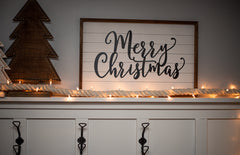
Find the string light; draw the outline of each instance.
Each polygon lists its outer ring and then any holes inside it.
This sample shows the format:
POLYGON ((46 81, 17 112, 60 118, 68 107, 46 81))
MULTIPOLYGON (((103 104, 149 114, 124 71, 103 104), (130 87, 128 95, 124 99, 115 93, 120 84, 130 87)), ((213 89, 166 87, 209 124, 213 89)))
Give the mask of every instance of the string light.
POLYGON ((50 78, 49 83, 51 86, 52 84, 52 80, 50 78))
POLYGON ((168 100, 171 100, 172 99, 169 95, 168 98, 168 100))
POLYGON ((217 96, 217 94, 210 94, 209 96, 212 98, 216 98, 217 96))
POLYGON ((230 85, 230 89, 236 89, 236 86, 232 84, 230 85))
POLYGON ((90 90, 94 90, 94 86, 90 86, 90 90))
MULTIPOLYGON (((2 86, 5 91, 18 90, 33 91, 31 92, 37 91, 35 92, 44 91, 49 91, 58 94, 68 95, 69 101, 71 97, 71 96, 88 97, 103 97, 107 98, 118 97, 120 98, 125 97, 130 97, 137 98, 141 97, 139 95, 144 98, 166 98, 169 100, 178 96, 182 97, 203 98, 218 98, 222 97, 233 98, 239 99, 240 93, 240 89, 236 89, 236 85, 232 85, 228 86, 231 88, 221 89, 205 89, 205 88, 204 84, 201 88, 205 90, 200 90, 200 91, 193 88, 183 89, 177 89, 172 86, 171 89, 176 89, 176 91, 174 90, 158 90, 160 91, 151 90, 140 92, 142 91, 129 91, 119 90, 103 91, 81 90, 80 92, 78 87, 77 86, 75 90, 71 90, 59 88, 54 88, 49 86, 44 86, 44 88, 38 85, 24 84, 22 79, 18 79, 18 82, 22 85, 19 85, 13 84, 7 81, 7 83, 2 86)), ((51 79, 50 82, 51 84, 51 79)))
POLYGON ((196 98, 194 94, 191 95, 193 96, 191 97, 196 98))
POLYGON ((72 101, 72 98, 70 94, 69 94, 67 98, 67 101, 72 101))

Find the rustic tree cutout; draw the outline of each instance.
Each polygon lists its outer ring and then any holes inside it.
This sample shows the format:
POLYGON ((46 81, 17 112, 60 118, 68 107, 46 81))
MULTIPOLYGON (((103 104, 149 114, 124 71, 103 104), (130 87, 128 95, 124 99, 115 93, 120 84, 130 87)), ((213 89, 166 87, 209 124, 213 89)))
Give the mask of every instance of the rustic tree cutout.
POLYGON ((6 83, 10 82, 10 79, 6 73, 5 70, 10 70, 9 66, 7 65, 3 59, 3 58, 7 58, 5 54, 4 55, 2 48, 3 50, 4 45, 0 42, 0 84, 6 83))
POLYGON ((54 50, 51 46, 48 41, 49 39, 53 39, 53 37, 47 29, 43 23, 44 22, 50 22, 50 20, 46 14, 42 9, 36 0, 28 0, 24 6, 18 13, 13 20, 15 21, 19 21, 20 23, 16 28, 12 34, 10 35, 10 39, 15 39, 15 40, 6 53, 7 57, 13 57, 9 65, 9 67, 12 69, 7 71, 8 74, 12 82, 32 83, 32 84, 41 83, 49 83, 49 79, 53 82, 59 82, 60 78, 57 73, 49 59, 50 58, 58 58, 58 57, 54 50))

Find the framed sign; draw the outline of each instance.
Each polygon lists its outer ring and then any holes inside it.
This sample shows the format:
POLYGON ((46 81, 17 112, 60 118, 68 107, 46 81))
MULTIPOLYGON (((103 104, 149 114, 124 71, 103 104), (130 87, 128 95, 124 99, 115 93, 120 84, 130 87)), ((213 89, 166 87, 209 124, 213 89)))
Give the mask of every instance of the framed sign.
POLYGON ((82 18, 80 24, 80 88, 83 89, 106 90, 147 90, 160 90, 173 88, 197 88, 198 51, 198 22, 190 21, 167 21, 112 19, 98 19, 82 18))

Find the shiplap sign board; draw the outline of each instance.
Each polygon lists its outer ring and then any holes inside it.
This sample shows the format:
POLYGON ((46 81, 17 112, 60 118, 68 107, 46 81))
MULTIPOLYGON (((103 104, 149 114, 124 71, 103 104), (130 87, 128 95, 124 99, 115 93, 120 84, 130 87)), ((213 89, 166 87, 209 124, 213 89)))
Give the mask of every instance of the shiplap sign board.
POLYGON ((84 89, 105 90, 114 90, 118 89, 125 90, 158 90, 174 88, 192 88, 197 87, 197 22, 184 22, 162 21, 128 20, 94 19, 85 19, 81 19, 80 42, 80 88, 84 89))

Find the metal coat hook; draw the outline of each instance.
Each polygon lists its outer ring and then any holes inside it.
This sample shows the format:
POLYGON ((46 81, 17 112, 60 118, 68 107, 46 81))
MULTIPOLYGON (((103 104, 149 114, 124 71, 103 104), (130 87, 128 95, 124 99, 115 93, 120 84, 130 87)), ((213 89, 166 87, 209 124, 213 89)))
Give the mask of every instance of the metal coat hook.
POLYGON ((24 142, 24 140, 21 136, 20 128, 21 122, 19 121, 13 121, 12 124, 17 128, 18 136, 18 138, 14 141, 18 144, 17 145, 13 145, 13 149, 16 154, 16 155, 20 155, 21 153, 21 146, 24 142))
POLYGON ((86 128, 87 124, 85 123, 79 123, 79 125, 81 128, 81 135, 78 139, 77 142, 79 143, 78 146, 78 147, 80 151, 80 155, 84 154, 83 153, 83 149, 84 150, 86 146, 85 141, 86 143, 86 140, 83 136, 83 131, 85 126, 86 128))
POLYGON ((150 124, 151 123, 142 123, 143 131, 142 132, 142 136, 139 140, 139 142, 141 145, 141 153, 142 155, 146 155, 147 151, 148 153, 149 147, 150 146, 145 146, 146 142, 147 144, 147 139, 144 137, 146 129, 150 124))

